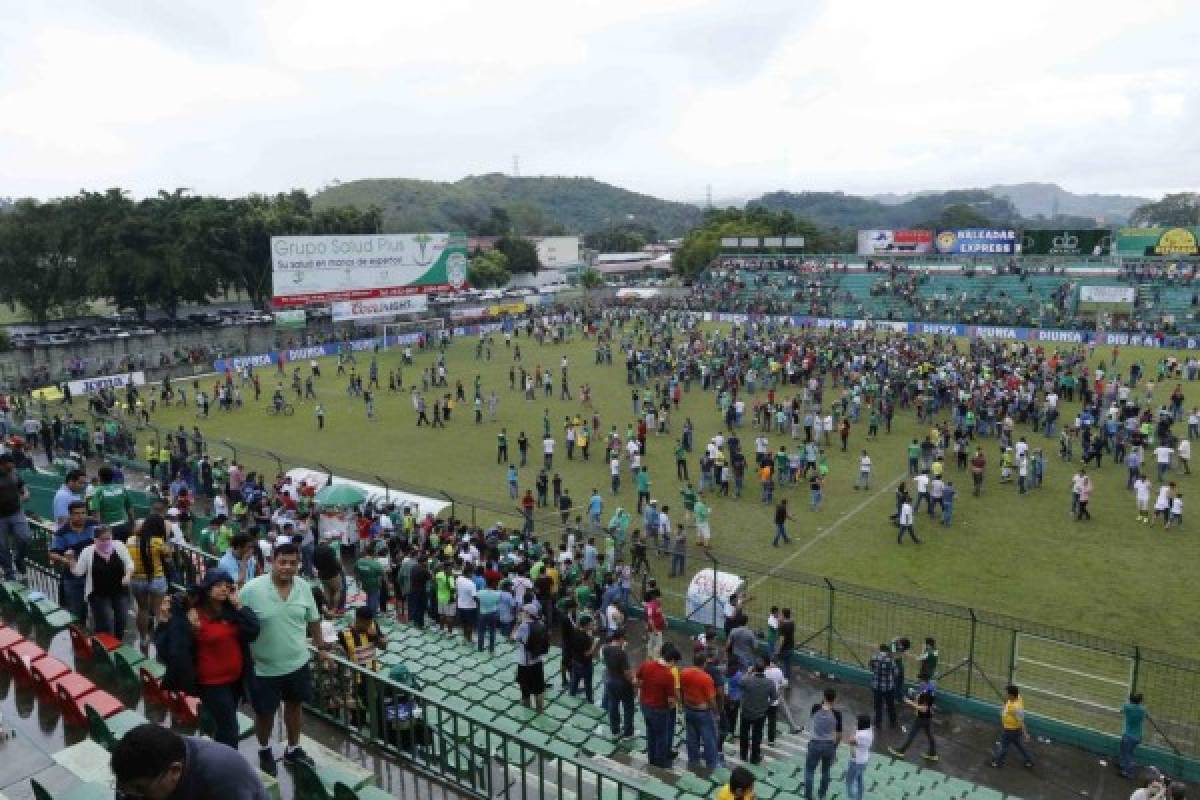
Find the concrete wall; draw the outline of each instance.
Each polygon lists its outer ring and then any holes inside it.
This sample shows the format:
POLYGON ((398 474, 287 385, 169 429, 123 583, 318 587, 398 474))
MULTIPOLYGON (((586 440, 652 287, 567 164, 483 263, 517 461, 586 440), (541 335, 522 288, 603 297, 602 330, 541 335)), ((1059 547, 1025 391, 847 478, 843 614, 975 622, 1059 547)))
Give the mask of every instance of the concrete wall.
POLYGON ((10 390, 39 387, 65 379, 115 374, 135 370, 144 370, 150 382, 166 375, 188 375, 211 371, 213 361, 220 355, 264 353, 281 346, 299 346, 332 336, 333 327, 328 321, 310 322, 306 330, 277 329, 272 325, 228 326, 97 341, 87 341, 76 344, 13 350, 0 354, 0 387, 10 390), (162 366, 164 355, 168 365, 162 366))

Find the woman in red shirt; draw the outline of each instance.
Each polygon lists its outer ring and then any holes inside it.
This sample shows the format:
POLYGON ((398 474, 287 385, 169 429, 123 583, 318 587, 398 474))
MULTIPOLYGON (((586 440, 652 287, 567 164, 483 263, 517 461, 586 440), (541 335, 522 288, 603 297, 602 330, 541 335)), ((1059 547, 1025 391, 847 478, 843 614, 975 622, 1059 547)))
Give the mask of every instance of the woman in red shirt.
POLYGON ((197 696, 214 721, 213 739, 236 749, 239 741, 237 715, 238 703, 246 696, 245 683, 253 671, 248 646, 259 634, 259 621, 254 611, 242 606, 234 581, 226 572, 214 568, 207 572, 201 584, 186 595, 179 595, 172 599, 168 618, 155 638, 158 657, 168 668, 163 682, 167 688, 197 696))

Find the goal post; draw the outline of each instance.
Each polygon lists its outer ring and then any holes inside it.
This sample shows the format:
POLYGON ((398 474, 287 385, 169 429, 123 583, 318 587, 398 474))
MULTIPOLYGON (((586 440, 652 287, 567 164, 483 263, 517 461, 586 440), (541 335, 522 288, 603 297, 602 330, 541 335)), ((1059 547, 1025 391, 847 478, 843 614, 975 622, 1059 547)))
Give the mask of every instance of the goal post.
POLYGON ((400 346, 422 347, 434 344, 446 329, 446 319, 439 317, 423 319, 383 323, 379 325, 378 334, 382 341, 382 345, 384 349, 400 346))

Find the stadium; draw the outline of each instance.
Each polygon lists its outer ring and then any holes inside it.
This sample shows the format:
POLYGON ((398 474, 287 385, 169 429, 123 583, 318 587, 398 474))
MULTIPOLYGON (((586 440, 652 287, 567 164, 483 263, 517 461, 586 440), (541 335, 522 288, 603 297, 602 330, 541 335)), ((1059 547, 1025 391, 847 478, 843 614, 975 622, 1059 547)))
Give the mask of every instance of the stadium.
POLYGON ((225 6, 16 14, 3 97, 29 131, 0 126, 11 167, 0 216, 0 798, 627 800, 1185 800, 1200 776, 1200 609, 1190 582, 1198 557, 1190 451, 1200 435, 1200 199, 1158 153, 1194 150, 1193 8, 1105 5, 1105 31, 1065 23, 1057 6, 992 16, 772 3, 753 9, 721 0, 678 8, 508 9, 450 4, 421 9, 225 6), (561 175, 522 176, 516 146, 561 175), (80 109, 69 121, 37 104, 40 96, 80 109), (576 175, 582 167, 658 195, 576 175), (459 176, 501 158, 507 171, 459 176))

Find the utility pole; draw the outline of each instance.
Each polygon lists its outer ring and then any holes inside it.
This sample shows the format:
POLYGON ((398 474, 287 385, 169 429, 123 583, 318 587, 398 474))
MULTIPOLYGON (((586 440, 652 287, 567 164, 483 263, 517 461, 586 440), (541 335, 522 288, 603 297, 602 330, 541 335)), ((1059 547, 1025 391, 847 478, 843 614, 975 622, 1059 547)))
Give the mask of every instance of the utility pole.
POLYGON ((706 188, 706 209, 712 210, 713 205, 712 198, 712 185, 707 183, 706 188))
POLYGON ((513 177, 520 177, 519 160, 519 155, 514 154, 512 159, 513 169, 513 177))

